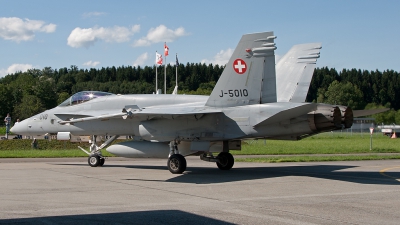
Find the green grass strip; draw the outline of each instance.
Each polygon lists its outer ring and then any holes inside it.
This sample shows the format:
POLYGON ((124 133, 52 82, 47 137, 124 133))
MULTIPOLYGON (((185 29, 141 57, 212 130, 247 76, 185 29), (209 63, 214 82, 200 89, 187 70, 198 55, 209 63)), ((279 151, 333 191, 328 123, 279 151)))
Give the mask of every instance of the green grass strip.
POLYGON ((325 133, 298 141, 268 140, 246 141, 242 143, 242 151, 231 151, 232 154, 239 155, 282 155, 305 154, 347 154, 354 153, 352 154, 361 153, 400 153, 400 138, 394 139, 389 138, 380 134, 376 135, 373 135, 372 148, 372 152, 370 149, 370 138, 369 134, 365 134, 362 136, 359 134, 353 134, 352 136, 348 134, 335 134, 325 133))
MULTIPOLYGON (((75 157, 88 157, 88 155, 82 151, 78 149, 72 149, 68 150, 18 150, 0 151, 0 158, 56 158, 75 157)), ((112 157, 115 156, 111 154, 106 151, 102 151, 102 155, 106 157, 112 157)))
POLYGON ((296 156, 274 157, 270 157, 248 158, 236 158, 235 161, 238 162, 246 162, 265 163, 269 163, 292 162, 313 162, 334 161, 349 161, 372 160, 383 160, 396 159, 400 159, 400 155, 384 155, 386 156, 378 155, 363 155, 359 156, 349 155, 348 156, 344 155, 345 156, 296 156))

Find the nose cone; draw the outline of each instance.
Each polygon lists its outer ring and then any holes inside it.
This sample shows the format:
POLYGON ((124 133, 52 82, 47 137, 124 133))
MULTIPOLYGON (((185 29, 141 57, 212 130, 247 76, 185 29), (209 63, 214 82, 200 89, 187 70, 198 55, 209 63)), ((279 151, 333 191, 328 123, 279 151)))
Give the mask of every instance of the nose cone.
POLYGON ((15 123, 13 127, 9 130, 13 133, 22 135, 27 134, 28 134, 29 131, 28 122, 27 120, 24 120, 18 123, 15 123))

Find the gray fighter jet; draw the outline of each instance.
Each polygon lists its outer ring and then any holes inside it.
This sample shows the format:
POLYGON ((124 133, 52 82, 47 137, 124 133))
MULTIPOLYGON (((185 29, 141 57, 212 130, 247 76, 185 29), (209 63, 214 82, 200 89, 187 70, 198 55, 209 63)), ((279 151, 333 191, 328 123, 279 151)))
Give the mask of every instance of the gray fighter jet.
POLYGON ((234 164, 234 159, 229 150, 241 150, 241 140, 252 139, 274 139, 297 140, 322 132, 351 127, 353 119, 353 111, 345 106, 310 103, 304 103, 316 61, 320 54, 321 43, 296 45, 280 60, 275 70, 275 37, 273 32, 263 32, 243 35, 210 96, 155 94, 117 95, 109 93, 93 91, 86 91, 75 94, 57 107, 27 119, 14 126, 11 131, 23 135, 42 135, 46 133, 57 134, 59 139, 68 139, 71 135, 91 135, 95 140, 98 135, 113 136, 99 146, 93 141, 89 151, 80 148, 89 155, 88 164, 93 167, 102 166, 105 160, 100 151, 121 135, 133 136, 133 140, 112 145, 105 150, 115 155, 126 157, 157 157, 168 158, 167 166, 170 172, 178 174, 184 172, 186 168, 185 156, 197 155, 203 160, 216 163, 220 170, 230 170, 234 164))

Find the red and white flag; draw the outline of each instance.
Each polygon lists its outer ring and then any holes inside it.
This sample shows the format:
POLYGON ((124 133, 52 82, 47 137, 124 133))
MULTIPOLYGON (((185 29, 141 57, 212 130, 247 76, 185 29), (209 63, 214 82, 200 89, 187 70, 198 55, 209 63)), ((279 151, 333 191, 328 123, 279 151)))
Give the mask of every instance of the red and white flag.
POLYGON ((166 42, 165 41, 164 48, 164 55, 167 56, 168 56, 168 53, 169 49, 167 45, 166 46, 166 42))
POLYGON ((158 65, 162 65, 163 63, 162 55, 156 52, 156 64, 158 65))

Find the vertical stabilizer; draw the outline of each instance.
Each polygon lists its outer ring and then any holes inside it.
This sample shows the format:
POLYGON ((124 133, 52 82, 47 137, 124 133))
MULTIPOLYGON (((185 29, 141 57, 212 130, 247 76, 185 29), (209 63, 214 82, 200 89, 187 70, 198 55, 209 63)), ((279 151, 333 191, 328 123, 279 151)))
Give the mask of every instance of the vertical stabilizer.
POLYGON ((306 44, 301 44, 293 46, 279 61, 276 66, 277 84, 277 102, 304 102, 308 93, 309 87, 317 60, 320 56, 321 43, 310 43, 306 44))
POLYGON ((276 47, 274 41, 275 37, 273 32, 263 32, 261 33, 256 33, 243 35, 225 68, 206 104, 207 106, 218 107, 224 107, 275 102, 277 101, 276 92, 275 59, 274 54, 276 47))

